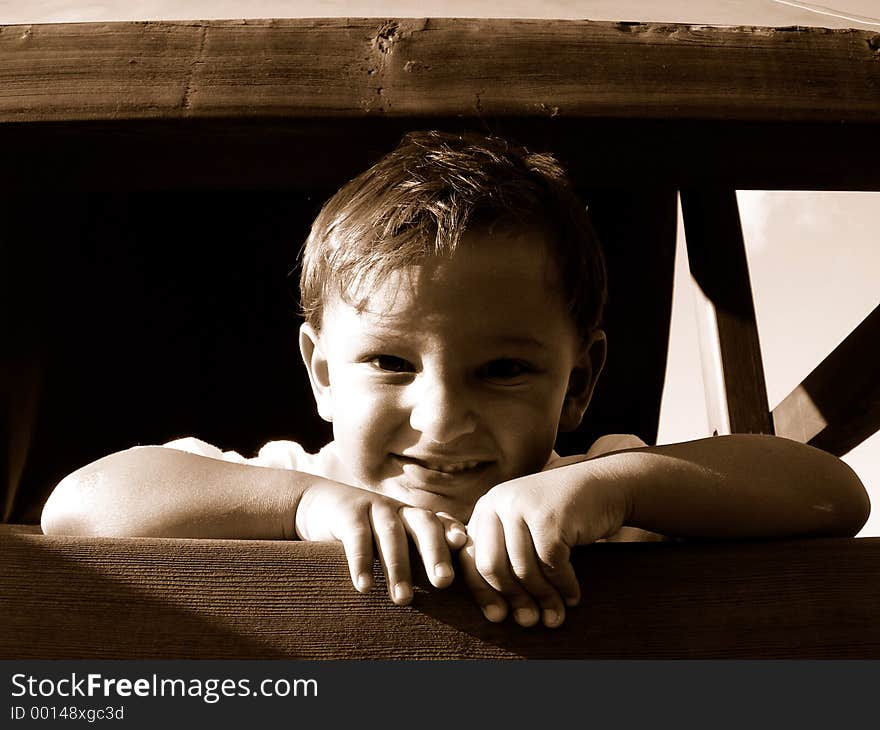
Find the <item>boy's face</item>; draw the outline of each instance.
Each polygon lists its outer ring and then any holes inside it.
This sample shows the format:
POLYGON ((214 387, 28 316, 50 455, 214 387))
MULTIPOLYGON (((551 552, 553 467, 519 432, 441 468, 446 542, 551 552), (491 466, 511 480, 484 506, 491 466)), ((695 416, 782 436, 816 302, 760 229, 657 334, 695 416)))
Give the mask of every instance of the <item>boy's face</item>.
POLYGON ((496 484, 541 470, 550 456, 558 430, 576 428, 587 405, 604 358, 604 335, 600 332, 588 343, 581 342, 570 314, 566 312, 541 229, 525 228, 515 231, 468 230, 452 259, 435 259, 398 271, 371 290, 361 311, 336 298, 326 303, 320 334, 304 324, 300 342, 321 415, 333 423, 337 452, 355 483, 412 505, 447 512, 466 522, 477 499, 496 484))

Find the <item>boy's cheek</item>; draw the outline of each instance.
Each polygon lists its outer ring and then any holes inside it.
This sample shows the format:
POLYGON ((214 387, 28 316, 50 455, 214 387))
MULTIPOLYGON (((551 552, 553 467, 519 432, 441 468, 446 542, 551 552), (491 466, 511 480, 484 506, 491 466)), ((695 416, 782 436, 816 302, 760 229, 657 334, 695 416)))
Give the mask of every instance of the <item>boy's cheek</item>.
POLYGON ((556 433, 555 429, 547 429, 545 434, 535 434, 533 439, 511 445, 508 451, 510 455, 510 462, 505 473, 499 481, 506 481, 542 471, 548 463, 552 456, 556 433))

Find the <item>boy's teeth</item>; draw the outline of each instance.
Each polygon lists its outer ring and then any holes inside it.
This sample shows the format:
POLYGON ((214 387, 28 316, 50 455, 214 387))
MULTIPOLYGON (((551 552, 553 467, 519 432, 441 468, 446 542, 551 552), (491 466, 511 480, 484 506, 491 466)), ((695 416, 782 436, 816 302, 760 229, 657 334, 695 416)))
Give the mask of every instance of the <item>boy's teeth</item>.
POLYGON ((428 469, 445 473, 453 473, 475 468, 480 463, 477 461, 470 461, 454 464, 444 464, 425 462, 425 465, 428 469))

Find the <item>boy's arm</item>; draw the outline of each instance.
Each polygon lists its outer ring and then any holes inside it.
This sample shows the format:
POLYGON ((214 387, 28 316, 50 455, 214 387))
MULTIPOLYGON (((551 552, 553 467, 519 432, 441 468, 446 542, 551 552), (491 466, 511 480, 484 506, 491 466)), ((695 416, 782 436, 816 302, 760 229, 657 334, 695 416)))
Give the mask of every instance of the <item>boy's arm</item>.
POLYGON ((79 469, 63 479, 52 492, 43 510, 41 522, 44 534, 118 537, 155 537, 274 539, 295 538, 294 522, 297 506, 305 488, 319 478, 298 472, 254 466, 207 457, 171 448, 148 446, 129 449, 106 456, 79 469))
POLYGON ((864 523, 871 508, 864 487, 849 467, 830 454, 786 439, 753 435, 732 435, 670 445, 620 451, 507 482, 492 489, 477 504, 467 530, 472 539, 461 557, 465 576, 487 615, 504 617, 506 605, 501 596, 530 624, 538 620, 538 606, 557 626, 564 614, 564 604, 573 605, 579 600, 578 584, 568 561, 569 548, 614 535, 624 524, 675 537, 726 539, 854 535, 864 523), (524 524, 529 540, 520 534, 524 524))
POLYGON ((870 510, 870 500, 859 478, 845 463, 826 452, 785 438, 743 434, 710 438, 611 454, 586 467, 585 478, 620 483, 626 502, 625 524, 677 537, 721 539, 852 536, 866 523, 870 510))
POLYGON ((426 572, 433 585, 443 588, 453 580, 449 547, 464 540, 461 524, 372 492, 301 472, 226 461, 163 447, 138 447, 110 455, 77 470, 58 484, 43 509, 42 527, 45 534, 121 537, 155 537, 338 540, 344 545, 353 584, 360 592, 371 590, 374 540, 388 581, 389 592, 396 603, 408 603, 412 596, 407 533, 413 538, 425 564, 426 572))

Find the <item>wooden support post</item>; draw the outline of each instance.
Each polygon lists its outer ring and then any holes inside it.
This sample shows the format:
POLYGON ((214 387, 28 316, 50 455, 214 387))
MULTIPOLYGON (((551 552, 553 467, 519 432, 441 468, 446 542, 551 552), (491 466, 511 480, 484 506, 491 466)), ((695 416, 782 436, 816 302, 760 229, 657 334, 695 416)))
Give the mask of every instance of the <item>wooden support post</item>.
POLYGON ((702 360, 710 428, 714 434, 741 433, 773 433, 766 390, 762 359, 739 214, 734 189, 708 189, 681 191, 681 200, 691 273, 699 288, 697 308, 702 360))
POLYGON ((880 424, 880 305, 860 323, 858 327, 783 400, 773 411, 774 424, 779 435, 813 445, 841 457, 876 432, 880 424))

